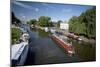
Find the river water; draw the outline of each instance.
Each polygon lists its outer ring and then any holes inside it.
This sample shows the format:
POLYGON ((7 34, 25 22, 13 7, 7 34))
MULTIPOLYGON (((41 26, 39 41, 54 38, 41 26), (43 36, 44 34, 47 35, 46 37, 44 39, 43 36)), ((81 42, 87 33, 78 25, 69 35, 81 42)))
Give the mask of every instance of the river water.
POLYGON ((74 47, 75 47, 75 55, 71 56, 70 56, 64 52, 64 50, 57 45, 48 35, 48 33, 44 32, 46 31, 34 29, 32 30, 28 29, 29 35, 30 35, 29 50, 25 65, 35 65, 46 64, 50 64, 63 63, 67 63, 78 62, 91 61, 95 61, 95 52, 96 54, 95 50, 96 46, 94 45, 96 44, 92 45, 88 43, 81 42, 74 40, 70 39, 68 40, 72 42, 74 47))

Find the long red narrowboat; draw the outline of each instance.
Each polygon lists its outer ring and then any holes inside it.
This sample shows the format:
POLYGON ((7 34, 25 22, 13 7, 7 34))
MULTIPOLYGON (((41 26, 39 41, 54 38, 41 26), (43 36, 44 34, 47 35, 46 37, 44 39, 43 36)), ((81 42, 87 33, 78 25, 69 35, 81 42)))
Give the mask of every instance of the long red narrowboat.
POLYGON ((66 42, 56 35, 54 34, 52 34, 51 37, 58 45, 64 49, 67 53, 71 55, 75 53, 74 48, 72 45, 72 44, 66 42))

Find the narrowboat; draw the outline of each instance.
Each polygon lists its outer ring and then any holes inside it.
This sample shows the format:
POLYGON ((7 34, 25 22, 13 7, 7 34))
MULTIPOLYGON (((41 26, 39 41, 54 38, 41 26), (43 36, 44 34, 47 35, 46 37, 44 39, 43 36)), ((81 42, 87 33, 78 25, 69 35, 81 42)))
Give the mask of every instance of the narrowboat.
POLYGON ((71 44, 67 42, 66 42, 58 36, 56 34, 52 34, 51 37, 57 44, 65 50, 65 52, 71 55, 73 55, 75 52, 74 47, 71 45, 73 44, 71 44))

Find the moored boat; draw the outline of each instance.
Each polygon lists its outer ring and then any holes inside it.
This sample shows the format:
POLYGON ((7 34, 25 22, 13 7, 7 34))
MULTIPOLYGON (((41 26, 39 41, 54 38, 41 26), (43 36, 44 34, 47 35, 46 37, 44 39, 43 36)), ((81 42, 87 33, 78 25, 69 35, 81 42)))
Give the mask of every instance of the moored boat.
POLYGON ((22 29, 23 34, 22 35, 19 40, 20 42, 21 43, 17 44, 12 45, 11 49, 12 47, 11 52, 12 52, 11 55, 12 66, 24 65, 25 62, 27 57, 29 47, 28 43, 29 45, 29 41, 30 37, 28 33, 28 32, 25 31, 27 30, 22 29))
POLYGON ((24 65, 25 61, 27 57, 29 47, 27 42, 21 42, 23 43, 13 45, 12 47, 12 51, 11 49, 12 53, 11 54, 12 66, 23 65, 24 65))
POLYGON ((49 31, 48 27, 46 27, 44 28, 45 32, 48 32, 49 31))
POLYGON ((72 45, 72 44, 66 42, 57 36, 58 35, 53 34, 52 36, 51 34, 51 38, 61 47, 69 54, 71 55, 75 53, 74 48, 72 45))
POLYGON ((78 36, 73 33, 69 33, 68 32, 67 37, 72 38, 76 40, 81 41, 82 39, 78 36))

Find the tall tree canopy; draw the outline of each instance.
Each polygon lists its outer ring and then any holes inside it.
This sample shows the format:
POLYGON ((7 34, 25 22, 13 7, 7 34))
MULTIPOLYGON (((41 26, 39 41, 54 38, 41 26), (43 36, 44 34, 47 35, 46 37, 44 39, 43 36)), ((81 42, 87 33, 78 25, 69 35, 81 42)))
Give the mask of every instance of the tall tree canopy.
POLYGON ((62 21, 60 20, 58 20, 57 25, 57 27, 60 27, 60 23, 62 23, 62 21))
POLYGON ((85 12, 83 13, 79 16, 78 17, 74 16, 69 20, 69 31, 71 32, 75 32, 73 33, 84 35, 88 37, 89 38, 95 38, 96 36, 96 7, 92 7, 94 8, 89 9, 85 12))
POLYGON ((27 22, 27 24, 32 25, 36 25, 37 21, 36 19, 31 19, 31 20, 27 22))
POLYGON ((51 18, 46 16, 41 16, 39 19, 39 25, 45 27, 51 25, 50 22, 51 24, 51 18))
POLYGON ((18 26, 20 23, 21 25, 21 21, 17 18, 13 12, 11 14, 11 20, 12 24, 14 24, 18 26))

